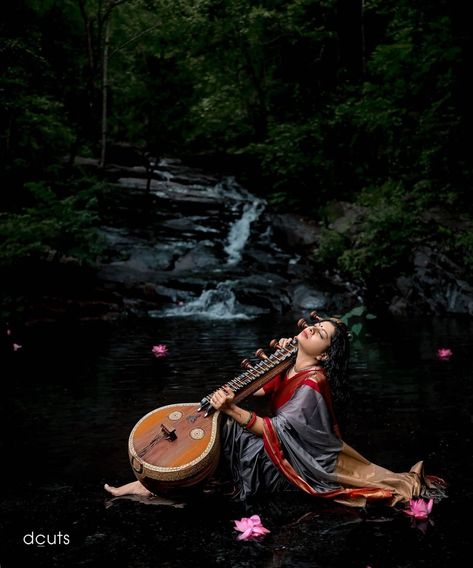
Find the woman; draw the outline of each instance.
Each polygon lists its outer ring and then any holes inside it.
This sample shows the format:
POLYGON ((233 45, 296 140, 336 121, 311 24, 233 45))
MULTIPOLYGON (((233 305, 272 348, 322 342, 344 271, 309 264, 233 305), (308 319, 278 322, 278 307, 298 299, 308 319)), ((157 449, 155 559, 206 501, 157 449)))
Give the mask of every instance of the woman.
MULTIPOLYGON (((314 496, 332 499, 353 506, 363 506, 369 501, 386 500, 390 505, 422 495, 427 495, 438 479, 423 477, 422 461, 405 473, 395 473, 371 463, 342 441, 339 427, 333 410, 331 388, 337 393, 345 375, 349 353, 349 338, 346 326, 337 318, 327 318, 307 327, 297 336, 298 350, 294 365, 285 373, 274 378, 255 394, 271 394, 272 417, 261 417, 234 404, 234 392, 228 387, 219 388, 211 397, 213 407, 229 416, 222 431, 223 455, 227 460, 236 488, 235 496, 243 501, 252 496, 296 487, 314 496)), ((105 489, 113 495, 135 494, 152 495, 139 481, 117 488, 105 484, 105 489)), ((294 339, 284 337, 278 341, 281 348, 287 345, 294 339)))

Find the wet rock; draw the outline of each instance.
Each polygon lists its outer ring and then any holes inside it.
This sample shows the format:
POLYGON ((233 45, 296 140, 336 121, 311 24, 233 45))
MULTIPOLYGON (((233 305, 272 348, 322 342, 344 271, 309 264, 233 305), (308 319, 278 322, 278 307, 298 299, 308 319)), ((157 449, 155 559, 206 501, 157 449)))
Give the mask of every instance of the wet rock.
POLYGON ((329 225, 328 223, 328 228, 334 230, 339 233, 352 237, 356 235, 359 232, 361 224, 365 219, 369 212, 368 208, 352 203, 342 201, 330 204, 327 210, 329 225))
POLYGON ((291 297, 291 304, 298 309, 303 311, 312 310, 319 310, 326 313, 342 313, 352 308, 357 301, 355 297, 343 290, 336 291, 334 288, 330 289, 322 285, 315 287, 311 286, 307 283, 302 282, 289 286, 289 293, 291 297))
POLYGON ((197 272, 217 266, 220 262, 214 250, 213 244, 208 241, 198 243, 192 250, 191 250, 182 255, 176 260, 172 269, 173 273, 192 272, 198 271, 197 272))
POLYGON ((283 313, 291 307, 291 298, 287 290, 287 280, 281 276, 271 273, 257 274, 246 277, 239 278, 234 287, 235 293, 238 299, 242 304, 255 306, 262 309, 266 312, 272 312, 283 313))
POLYGON ((284 214, 274 214, 271 218, 276 238, 277 237, 280 243, 284 243, 290 247, 304 246, 305 247, 316 245, 319 241, 321 229, 319 225, 313 220, 297 214, 289 213, 284 214))
POLYGON ((473 315, 473 287, 469 283, 462 279, 462 268, 445 255, 430 247, 424 246, 416 249, 413 254, 412 261, 412 274, 400 277, 396 280, 396 289, 397 293, 390 302, 389 309, 392 314, 405 315, 409 313, 461 313, 473 315))

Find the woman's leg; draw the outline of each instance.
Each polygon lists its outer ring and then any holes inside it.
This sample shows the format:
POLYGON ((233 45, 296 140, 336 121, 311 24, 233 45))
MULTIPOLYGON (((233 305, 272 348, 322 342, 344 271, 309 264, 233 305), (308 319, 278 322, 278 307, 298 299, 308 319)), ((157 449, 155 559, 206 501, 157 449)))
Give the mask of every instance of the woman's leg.
POLYGON ((140 495, 148 497, 151 497, 153 494, 137 480, 121 486, 119 487, 110 486, 109 484, 104 484, 104 489, 112 495, 116 497, 126 495, 140 495))

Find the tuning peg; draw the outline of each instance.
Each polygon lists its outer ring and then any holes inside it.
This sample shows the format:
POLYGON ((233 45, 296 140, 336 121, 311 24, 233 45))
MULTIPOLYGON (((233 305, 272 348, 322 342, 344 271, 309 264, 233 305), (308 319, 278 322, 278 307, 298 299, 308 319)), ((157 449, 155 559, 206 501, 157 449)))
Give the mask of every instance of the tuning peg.
POLYGON ((269 347, 276 350, 277 349, 279 348, 279 343, 277 339, 272 339, 269 344, 269 347))
POLYGON ((302 318, 298 320, 297 325, 300 329, 304 329, 307 328, 309 324, 307 323, 305 319, 302 318))
POLYGON ((255 356, 259 357, 259 358, 264 360, 269 358, 266 354, 262 348, 260 348, 255 352, 255 356))
POLYGON ((311 319, 318 321, 320 321, 322 318, 318 315, 316 311, 314 310, 315 311, 311 311, 310 314, 311 319))
POLYGON ((246 358, 247 359, 242 360, 240 364, 242 368, 248 370, 253 368, 253 367, 250 361, 246 358))

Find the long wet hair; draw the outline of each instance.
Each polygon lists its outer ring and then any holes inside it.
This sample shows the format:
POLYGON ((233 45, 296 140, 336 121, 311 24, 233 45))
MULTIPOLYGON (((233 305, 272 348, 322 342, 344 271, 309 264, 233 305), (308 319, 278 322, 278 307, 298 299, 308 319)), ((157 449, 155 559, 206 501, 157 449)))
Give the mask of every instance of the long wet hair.
POLYGON ((331 340, 331 344, 326 351, 327 358, 322 363, 323 367, 331 388, 334 403, 336 410, 341 410, 341 408, 348 397, 348 392, 346 387, 347 381, 348 366, 350 354, 350 335, 347 327, 342 321, 337 318, 326 317, 319 320, 320 322, 327 321, 331 323, 334 327, 334 333, 331 340))

